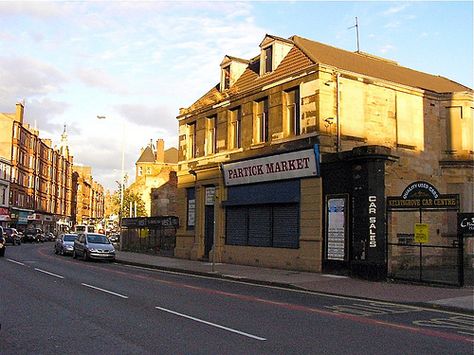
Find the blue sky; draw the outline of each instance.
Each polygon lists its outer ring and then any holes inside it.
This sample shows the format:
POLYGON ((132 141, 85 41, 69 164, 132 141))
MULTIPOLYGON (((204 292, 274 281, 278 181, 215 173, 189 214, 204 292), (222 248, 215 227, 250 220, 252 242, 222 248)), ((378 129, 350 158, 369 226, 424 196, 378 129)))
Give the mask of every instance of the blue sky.
POLYGON ((248 59, 259 53, 259 44, 266 33, 286 38, 296 35, 351 51, 356 50, 355 30, 347 28, 354 25, 356 15, 359 21, 360 47, 362 51, 397 61, 401 65, 432 74, 441 75, 473 88, 473 6, 471 1, 406 2, 398 1, 330 1, 221 2, 99 1, 50 2, 44 1, 7 1, 0 4, 0 112, 14 112, 16 102, 25 99, 25 120, 39 129, 41 138, 51 138, 57 145, 65 123, 75 163, 92 166, 94 179, 108 188, 115 189, 120 176, 122 145, 125 149, 125 167, 129 176, 134 177, 134 165, 142 148, 152 139, 165 138, 165 148, 177 145, 177 117, 180 107, 187 107, 219 81, 219 65, 225 54, 248 59), (107 115, 107 120, 97 120, 96 115, 107 115))

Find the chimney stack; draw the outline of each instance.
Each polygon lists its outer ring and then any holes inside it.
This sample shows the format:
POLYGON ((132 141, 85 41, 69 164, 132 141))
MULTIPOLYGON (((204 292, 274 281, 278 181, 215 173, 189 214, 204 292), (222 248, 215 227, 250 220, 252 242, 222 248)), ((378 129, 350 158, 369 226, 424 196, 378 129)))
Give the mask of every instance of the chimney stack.
POLYGON ((164 163, 164 140, 162 139, 158 139, 156 142, 156 154, 155 158, 157 163, 164 163))
POLYGON ((24 109, 24 104, 20 102, 19 101, 16 105, 16 113, 15 120, 19 122, 22 126, 23 125, 24 109))

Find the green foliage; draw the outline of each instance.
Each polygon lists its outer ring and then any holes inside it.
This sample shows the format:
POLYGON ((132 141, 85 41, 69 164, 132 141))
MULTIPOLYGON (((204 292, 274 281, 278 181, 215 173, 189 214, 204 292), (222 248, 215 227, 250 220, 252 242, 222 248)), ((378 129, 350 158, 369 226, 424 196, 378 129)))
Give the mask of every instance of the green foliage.
MULTIPOLYGON (((128 188, 124 188, 123 209, 123 213, 122 217, 126 218, 130 217, 130 204, 132 207, 132 215, 134 218, 135 208, 136 204, 136 217, 144 217, 147 215, 146 213, 144 201, 142 199, 142 194, 133 192, 128 188)), ((120 211, 120 185, 118 182, 118 189, 114 193, 112 198, 113 204, 113 213, 118 215, 120 211)))

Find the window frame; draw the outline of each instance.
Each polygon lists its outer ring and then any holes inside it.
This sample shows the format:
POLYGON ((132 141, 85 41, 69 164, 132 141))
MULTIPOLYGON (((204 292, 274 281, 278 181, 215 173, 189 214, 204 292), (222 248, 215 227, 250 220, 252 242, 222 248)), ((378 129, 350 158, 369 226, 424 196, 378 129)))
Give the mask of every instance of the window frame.
POLYGON ((238 149, 242 147, 242 106, 237 106, 228 111, 230 116, 229 121, 229 143, 231 149, 238 149))
POLYGON ((269 141, 269 119, 268 115, 269 107, 269 102, 268 97, 265 97, 254 101, 254 108, 255 130, 254 135, 255 143, 259 144, 260 143, 265 143, 269 141))
POLYGON ((292 135, 297 136, 301 134, 301 115, 300 94, 300 90, 298 86, 296 86, 283 91, 284 97, 283 102, 284 108, 283 115, 285 131, 288 136, 292 135), (294 114, 290 115, 289 110, 288 99, 293 92, 294 94, 294 101, 292 105, 293 107, 293 113, 294 114))
POLYGON ((273 47, 271 44, 270 46, 263 48, 263 55, 264 65, 263 74, 271 73, 273 70, 273 47))
POLYGON ((196 139, 197 135, 196 126, 196 121, 192 121, 194 122, 187 123, 187 141, 186 148, 187 152, 186 157, 188 159, 192 159, 196 158, 197 154, 196 139))

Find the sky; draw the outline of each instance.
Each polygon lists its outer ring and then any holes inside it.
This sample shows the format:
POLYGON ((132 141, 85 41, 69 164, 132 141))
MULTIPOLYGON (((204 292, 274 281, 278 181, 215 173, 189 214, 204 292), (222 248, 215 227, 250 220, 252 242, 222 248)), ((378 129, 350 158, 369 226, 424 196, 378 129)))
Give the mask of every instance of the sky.
POLYGON ((220 81, 220 64, 225 55, 249 59, 259 54, 259 45, 266 34, 287 38, 296 35, 350 51, 356 51, 355 17, 358 17, 360 50, 372 54, 396 61, 402 66, 445 77, 473 88, 473 3, 469 1, 406 2, 400 1, 234 1, 0 1, 0 112, 8 113, 15 112, 15 103, 25 102, 25 122, 39 129, 41 138, 52 139, 54 145, 58 145, 65 125, 67 130, 69 147, 76 165, 91 166, 93 178, 107 189, 116 190, 121 174, 122 150, 129 184, 134 181, 136 164, 141 148, 160 138, 165 139, 165 149, 178 146, 178 109, 188 107, 220 81), (99 120, 97 115, 107 117, 99 120))

